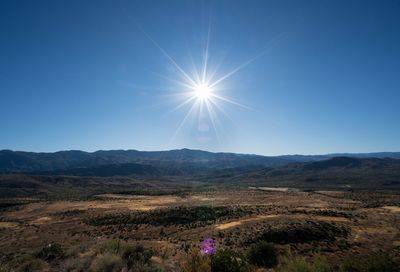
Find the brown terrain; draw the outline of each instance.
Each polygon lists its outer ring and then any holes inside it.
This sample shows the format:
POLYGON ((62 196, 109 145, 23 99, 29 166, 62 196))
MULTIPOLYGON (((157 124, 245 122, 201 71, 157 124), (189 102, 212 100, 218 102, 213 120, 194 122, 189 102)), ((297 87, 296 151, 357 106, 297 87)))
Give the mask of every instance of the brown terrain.
MULTIPOLYGON (((239 251, 246 249, 252 242, 264 239, 274 242, 282 254, 289 251, 304 256, 310 256, 317 252, 336 266, 349 256, 364 254, 376 250, 400 253, 400 195, 396 193, 321 191, 308 192, 272 191, 250 188, 234 190, 221 190, 189 193, 182 195, 163 195, 159 196, 107 194, 98 195, 90 200, 66 201, 36 201, 30 198, 25 205, 4 209, 0 214, 0 245, 3 261, 8 262, 36 252, 48 244, 57 243, 66 251, 79 251, 78 255, 70 255, 83 259, 102 243, 111 240, 119 240, 134 244, 139 244, 154 251, 152 261, 167 271, 176 271, 192 248, 198 248, 202 239, 208 237, 215 237, 218 249, 227 248, 239 251), (208 218, 184 217, 185 212, 191 213, 204 208, 207 215, 216 210, 216 216, 208 218), (178 217, 168 215, 176 209, 184 209, 178 213, 178 217)), ((49 270, 59 268, 59 261, 45 266, 49 270)))

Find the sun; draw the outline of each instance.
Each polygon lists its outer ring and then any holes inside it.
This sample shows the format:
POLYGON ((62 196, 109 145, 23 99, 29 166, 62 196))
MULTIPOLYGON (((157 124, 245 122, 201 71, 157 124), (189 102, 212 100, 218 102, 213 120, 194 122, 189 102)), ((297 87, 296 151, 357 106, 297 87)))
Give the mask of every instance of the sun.
POLYGON ((193 67, 192 71, 183 69, 160 45, 143 30, 142 31, 148 38, 162 53, 169 61, 171 65, 175 68, 176 75, 172 78, 165 76, 160 76, 179 86, 179 90, 174 94, 180 102, 173 110, 174 111, 189 104, 189 109, 182 121, 176 130, 175 135, 189 118, 197 115, 198 119, 203 118, 208 118, 215 132, 217 133, 218 113, 223 113, 227 118, 231 119, 224 109, 223 103, 232 104, 246 109, 250 108, 237 102, 226 96, 222 93, 228 89, 223 83, 265 53, 264 51, 252 58, 235 67, 225 74, 218 75, 218 68, 220 64, 214 63, 215 67, 209 67, 209 53, 210 27, 209 25, 205 48, 202 53, 203 57, 199 65, 193 63, 193 67))
POLYGON ((209 100, 211 96, 212 91, 211 87, 206 84, 198 84, 200 85, 196 85, 194 89, 194 96, 199 100, 209 100))

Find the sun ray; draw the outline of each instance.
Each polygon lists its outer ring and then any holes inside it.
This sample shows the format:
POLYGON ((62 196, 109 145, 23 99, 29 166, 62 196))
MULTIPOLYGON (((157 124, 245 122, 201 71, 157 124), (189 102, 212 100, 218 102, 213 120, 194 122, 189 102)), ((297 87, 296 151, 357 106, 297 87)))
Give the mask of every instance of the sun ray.
POLYGON ((179 109, 188 104, 197 98, 193 96, 190 97, 183 102, 181 103, 173 109, 170 111, 173 112, 179 109))
POLYGON ((200 72, 199 74, 198 67, 196 65, 192 55, 190 53, 190 57, 193 71, 192 75, 193 73, 193 78, 195 78, 194 82, 200 83, 201 81, 200 72))
POLYGON ((217 137, 219 141, 219 136, 218 132, 215 118, 214 113, 212 108, 209 104, 209 101, 205 101, 208 113, 209 116, 214 130, 216 137, 217 135, 217 137))
POLYGON ((211 96, 218 99, 229 103, 243 108, 251 110, 252 109, 244 105, 234 101, 228 98, 212 93, 211 96))
POLYGON ((182 121, 178 127, 175 131, 175 132, 172 138, 174 139, 181 129, 185 123, 187 119, 191 116, 193 111, 198 107, 198 101, 195 101, 192 105, 190 109, 186 114, 182 121))
POLYGON ((165 57, 170 60, 170 61, 180 72, 188 81, 195 85, 197 83, 178 65, 177 63, 159 44, 152 38, 142 29, 141 30, 152 43, 163 53, 165 57))
POLYGON ((222 113, 231 121, 233 122, 233 120, 229 115, 219 104, 212 100, 209 100, 210 104, 216 108, 222 113))
POLYGON ((235 74, 239 71, 247 66, 260 57, 264 54, 266 53, 264 52, 248 60, 237 67, 228 73, 218 79, 210 84, 210 86, 211 88, 217 85, 228 78, 235 74))
POLYGON ((229 72, 210 84, 211 89, 223 81, 235 74, 239 71, 246 67, 253 62, 267 53, 270 49, 276 45, 279 40, 283 37, 283 35, 279 35, 276 39, 271 40, 269 44, 262 49, 260 53, 254 56, 237 67, 229 72))
POLYGON ((203 84, 206 82, 207 74, 208 62, 209 44, 210 40, 211 26, 211 18, 209 21, 207 36, 206 46, 204 55, 203 66, 202 82, 203 84))
POLYGON ((156 75, 171 82, 175 83, 182 86, 183 87, 190 89, 193 89, 194 91, 195 87, 194 86, 184 82, 177 80, 171 78, 157 73, 153 73, 156 75))

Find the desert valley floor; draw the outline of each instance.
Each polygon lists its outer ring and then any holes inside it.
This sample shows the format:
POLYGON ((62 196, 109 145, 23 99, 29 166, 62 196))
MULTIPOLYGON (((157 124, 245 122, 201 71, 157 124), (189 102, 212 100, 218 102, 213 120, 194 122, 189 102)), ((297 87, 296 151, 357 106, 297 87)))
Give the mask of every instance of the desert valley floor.
MULTIPOLYGON (((16 260, 23 263, 27 255, 33 255, 42 248, 52 243, 60 245, 66 253, 65 258, 82 262, 92 254, 101 244, 116 240, 149 248, 154 252, 150 261, 166 271, 175 271, 187 257, 188 252, 199 247, 202 239, 209 237, 214 238, 218 249, 228 248, 239 251, 246 249, 253 242, 262 239, 275 243, 281 254, 299 254, 303 256, 321 255, 337 267, 349 256, 366 254, 371 251, 393 252, 398 256, 400 249, 400 195, 396 193, 325 191, 294 192, 290 191, 270 191, 259 188, 214 190, 173 195, 152 195, 106 194, 97 195, 88 200, 66 201, 41 201, 31 198, 21 199, 25 204, 3 209, 0 214, 0 244, 2 261, 10 263, 16 260)), ((60 259, 45 264, 43 270, 58 267, 60 259)))

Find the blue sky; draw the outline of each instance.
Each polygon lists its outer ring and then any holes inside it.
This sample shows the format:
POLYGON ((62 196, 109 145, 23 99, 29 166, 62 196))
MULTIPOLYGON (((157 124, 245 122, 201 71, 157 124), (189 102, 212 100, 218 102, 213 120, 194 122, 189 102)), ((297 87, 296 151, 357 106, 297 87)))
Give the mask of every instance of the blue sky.
POLYGON ((0 149, 36 151, 120 149, 158 150, 186 148, 271 155, 282 154, 314 154, 344 152, 400 151, 400 68, 400 1, 254 1, 20 1, 0 1, 0 149), (251 59, 253 61, 228 78, 219 86, 218 93, 246 106, 246 108, 220 101, 225 114, 215 108, 215 128, 209 115, 192 116, 179 126, 190 108, 190 103, 173 111, 179 104, 177 93, 186 89, 172 81, 180 79, 178 70, 154 43, 151 38, 191 76, 193 64, 201 68, 209 30, 209 69, 217 68, 216 79, 251 59))

